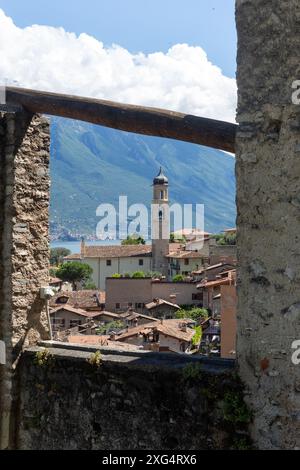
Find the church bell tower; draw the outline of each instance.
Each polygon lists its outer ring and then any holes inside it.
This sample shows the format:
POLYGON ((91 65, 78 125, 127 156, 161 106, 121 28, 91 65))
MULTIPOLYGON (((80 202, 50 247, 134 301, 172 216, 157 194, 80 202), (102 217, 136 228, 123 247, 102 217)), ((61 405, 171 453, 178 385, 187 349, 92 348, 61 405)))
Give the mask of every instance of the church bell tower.
POLYGON ((169 254, 170 223, 169 205, 168 186, 168 178, 163 173, 162 167, 160 169, 159 174, 154 178, 153 183, 152 217, 152 269, 162 274, 167 277, 168 275, 168 258, 165 257, 169 254))

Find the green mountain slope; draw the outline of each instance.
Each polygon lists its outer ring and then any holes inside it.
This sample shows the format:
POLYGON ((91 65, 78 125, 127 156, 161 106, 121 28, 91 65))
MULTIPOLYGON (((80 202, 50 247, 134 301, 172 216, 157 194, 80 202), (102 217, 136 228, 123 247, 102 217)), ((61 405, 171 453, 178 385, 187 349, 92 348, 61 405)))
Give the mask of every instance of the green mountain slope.
POLYGON ((52 118, 51 161, 51 176, 52 180, 50 221, 52 232, 59 231, 61 227, 86 234, 94 234, 97 222, 96 209, 100 203, 111 203, 117 206, 119 195, 127 195, 129 204, 138 203, 150 204, 152 195, 152 180, 161 165, 169 178, 171 202, 201 204, 205 204, 205 228, 209 231, 218 231, 235 225, 236 210, 235 205, 235 195, 234 158, 222 152, 197 145, 166 139, 144 136, 113 130, 76 121, 52 118))

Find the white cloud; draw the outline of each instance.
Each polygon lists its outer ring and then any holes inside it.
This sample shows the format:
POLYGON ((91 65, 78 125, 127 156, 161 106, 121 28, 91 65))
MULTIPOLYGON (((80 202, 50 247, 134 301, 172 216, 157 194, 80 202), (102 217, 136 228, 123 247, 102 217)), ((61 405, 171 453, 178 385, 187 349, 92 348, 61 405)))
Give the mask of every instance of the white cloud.
POLYGON ((14 80, 21 86, 30 88, 88 96, 128 103, 159 107, 229 121, 235 121, 236 95, 236 83, 234 79, 224 76, 220 68, 214 65, 209 61, 205 52, 201 47, 192 47, 186 44, 177 44, 170 48, 167 53, 157 52, 146 55, 142 53, 134 54, 117 45, 107 48, 99 41, 84 33, 78 36, 63 29, 36 25, 22 29, 17 27, 9 17, 0 8, 0 80, 2 84, 6 78, 10 84, 14 80))

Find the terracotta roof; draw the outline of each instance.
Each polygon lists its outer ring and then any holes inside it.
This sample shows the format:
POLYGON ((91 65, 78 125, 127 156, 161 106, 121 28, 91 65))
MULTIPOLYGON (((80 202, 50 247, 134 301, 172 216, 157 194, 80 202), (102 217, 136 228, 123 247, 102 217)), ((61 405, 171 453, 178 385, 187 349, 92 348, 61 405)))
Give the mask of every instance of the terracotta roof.
POLYGON ((217 295, 213 297, 213 300, 216 300, 221 299, 221 294, 217 294, 217 295))
POLYGON ((203 288, 212 287, 216 287, 220 285, 225 285, 229 284, 229 285, 234 283, 234 279, 228 277, 226 278, 220 279, 212 281, 204 281, 197 285, 197 288, 200 288, 205 287, 203 288))
POLYGON ((54 277, 50 277, 50 283, 49 281, 50 286, 52 284, 62 283, 63 282, 60 278, 54 277))
POLYGON ((200 253, 196 251, 189 251, 181 250, 183 251, 171 252, 169 254, 165 256, 169 258, 184 259, 191 259, 189 258, 200 259, 207 258, 207 257, 200 253))
POLYGON ((119 317, 126 320, 132 320, 136 318, 141 318, 146 319, 152 322, 155 321, 160 321, 150 316, 135 312, 129 309, 128 311, 121 314, 119 314, 119 317))
POLYGON ((178 305, 171 302, 167 301, 163 299, 157 299, 153 301, 147 304, 146 303, 146 308, 149 310, 153 309, 162 305, 166 305, 176 309, 180 309, 180 307, 178 305))
POLYGON ((138 351, 140 347, 133 345, 129 344, 110 340, 110 336, 104 335, 72 335, 67 338, 68 342, 73 344, 82 345, 82 344, 87 345, 96 345, 108 347, 115 349, 127 351, 138 351))
POLYGON ((79 253, 76 253, 68 255, 63 258, 65 260, 80 260, 81 258, 81 254, 79 253))
POLYGON ((223 262, 203 268, 197 271, 194 271, 193 274, 201 274, 207 271, 208 271, 219 268, 224 267, 230 266, 230 267, 234 268, 234 265, 229 263, 222 263, 223 262))
POLYGON ((175 242, 174 243, 170 243, 169 246, 169 253, 178 251, 184 247, 184 244, 183 243, 175 242))
POLYGON ((151 256, 152 250, 152 245, 108 245, 106 246, 85 246, 84 257, 85 258, 93 257, 98 258, 111 258, 128 257, 147 256, 151 256))
POLYGON ((68 299, 67 304, 75 308, 88 309, 100 308, 100 304, 105 304, 105 292, 98 290, 80 290, 76 291, 71 292, 67 291, 62 291, 56 294, 51 298, 50 303, 50 307, 56 307, 60 305, 67 305, 62 303, 57 302, 60 297, 67 297, 68 299))
POLYGON ((129 328, 127 332, 120 335, 116 337, 116 341, 121 341, 136 335, 143 334, 148 334, 155 329, 160 333, 174 338, 180 340, 190 342, 195 334, 195 330, 191 328, 187 327, 186 331, 182 331, 179 327, 180 324, 189 322, 181 319, 170 319, 139 326, 133 328, 129 328))
POLYGON ((121 321, 120 315, 112 312, 104 311, 100 311, 102 312, 98 312, 98 315, 101 321, 101 316, 106 316, 116 319, 120 319, 121 321))
POLYGON ((71 335, 67 337, 67 339, 69 343, 82 344, 88 344, 92 345, 97 344, 104 346, 106 346, 108 343, 109 336, 107 335, 71 335))
POLYGON ((194 235, 198 236, 202 236, 207 237, 211 235, 211 233, 196 229, 192 228, 187 228, 179 230, 178 230, 174 232, 174 235, 177 236, 183 236, 181 235, 187 236, 194 235))
POLYGON ((94 318, 98 316, 99 316, 99 312, 88 312, 85 310, 77 308, 75 308, 70 305, 66 304, 63 304, 59 306, 50 310, 50 315, 52 315, 62 310, 64 310, 75 314, 81 316, 88 318, 94 318))

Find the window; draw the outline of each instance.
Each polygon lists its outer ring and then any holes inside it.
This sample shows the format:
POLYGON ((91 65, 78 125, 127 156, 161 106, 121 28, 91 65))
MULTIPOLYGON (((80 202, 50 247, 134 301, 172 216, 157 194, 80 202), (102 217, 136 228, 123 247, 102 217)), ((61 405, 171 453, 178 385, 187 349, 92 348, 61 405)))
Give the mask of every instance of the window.
POLYGON ((106 266, 111 266, 112 263, 111 260, 106 260, 106 266))
POLYGON ((160 199, 164 199, 164 191, 160 191, 160 199))
POLYGON ((129 301, 128 306, 129 308, 133 306, 134 305, 130 302, 129 301))
POLYGON ((144 264, 144 260, 143 259, 139 259, 139 266, 143 266, 144 264))
POLYGON ((52 321, 52 325, 55 327, 64 328, 65 326, 65 319, 61 319, 53 318, 52 321))
POLYGON ((116 309, 120 309, 120 303, 116 303, 116 309))
POLYGON ((195 293, 193 294, 192 295, 192 300, 203 300, 203 293, 195 293))
POLYGON ((184 259, 184 263, 185 265, 189 265, 189 259, 184 259))
POLYGON ((68 302, 69 297, 65 296, 61 296, 57 298, 56 301, 57 304, 64 304, 68 302))
POLYGON ((81 320, 71 320, 70 323, 70 328, 77 327, 75 326, 80 326, 82 322, 81 320))
POLYGON ((145 306, 145 304, 143 303, 135 303, 135 308, 138 309, 146 307, 145 306))

